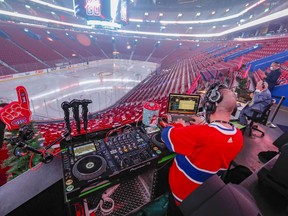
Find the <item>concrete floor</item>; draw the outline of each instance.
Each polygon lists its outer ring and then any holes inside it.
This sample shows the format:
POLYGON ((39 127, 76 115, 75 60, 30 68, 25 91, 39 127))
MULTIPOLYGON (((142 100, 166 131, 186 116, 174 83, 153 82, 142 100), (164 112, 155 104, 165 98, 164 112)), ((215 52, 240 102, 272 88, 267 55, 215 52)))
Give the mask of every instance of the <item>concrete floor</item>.
MULTIPOLYGON (((276 125, 283 125, 288 126, 287 116, 288 116, 288 107, 281 107, 273 121, 273 124, 277 126, 276 128, 272 128, 262 125, 258 125, 259 129, 265 132, 265 137, 259 137, 257 131, 253 131, 254 136, 250 137, 245 132, 244 136, 244 146, 241 152, 240 152, 235 160, 236 163, 246 166, 252 171, 255 171, 260 168, 263 164, 259 161, 258 157, 258 153, 264 151, 279 151, 272 143, 284 132, 276 125)), ((276 104, 272 109, 270 117, 273 116, 274 111, 276 107, 276 104)))

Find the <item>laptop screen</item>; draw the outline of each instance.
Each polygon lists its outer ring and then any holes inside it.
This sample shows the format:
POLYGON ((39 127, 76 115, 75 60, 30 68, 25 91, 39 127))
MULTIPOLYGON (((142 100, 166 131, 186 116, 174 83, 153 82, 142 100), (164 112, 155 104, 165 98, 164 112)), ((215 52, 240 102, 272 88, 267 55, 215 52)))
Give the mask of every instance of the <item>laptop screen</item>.
POLYGON ((185 114, 192 115, 197 114, 198 109, 200 101, 200 95, 191 95, 181 94, 171 93, 169 94, 168 103, 168 108, 167 113, 170 114, 185 114))

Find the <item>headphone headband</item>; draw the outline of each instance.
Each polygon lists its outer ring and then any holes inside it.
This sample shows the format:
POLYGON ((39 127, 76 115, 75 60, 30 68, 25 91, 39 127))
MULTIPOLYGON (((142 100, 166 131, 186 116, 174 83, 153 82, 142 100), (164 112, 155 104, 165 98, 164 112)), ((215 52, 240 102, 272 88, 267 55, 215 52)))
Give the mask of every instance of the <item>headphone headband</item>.
POLYGON ((212 84, 206 94, 204 100, 204 108, 206 112, 206 114, 213 114, 216 110, 216 103, 220 103, 222 101, 223 97, 222 93, 218 90, 223 89, 227 89, 228 87, 224 85, 219 83, 220 82, 215 82, 217 83, 212 84))

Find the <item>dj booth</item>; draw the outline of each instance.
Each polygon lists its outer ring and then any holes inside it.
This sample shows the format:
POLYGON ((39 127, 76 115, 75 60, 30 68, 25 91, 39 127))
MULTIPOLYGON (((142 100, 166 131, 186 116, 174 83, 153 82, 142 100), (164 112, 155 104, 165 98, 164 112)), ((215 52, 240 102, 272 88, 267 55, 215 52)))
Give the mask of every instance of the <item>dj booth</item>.
POLYGON ((160 129, 157 127, 139 127, 127 125, 118 130, 114 129, 79 135, 74 137, 70 141, 64 140, 60 143, 63 166, 63 174, 64 196, 70 215, 128 215, 134 213, 148 203, 168 190, 168 169, 172 160, 174 155, 167 150, 161 139, 160 129))

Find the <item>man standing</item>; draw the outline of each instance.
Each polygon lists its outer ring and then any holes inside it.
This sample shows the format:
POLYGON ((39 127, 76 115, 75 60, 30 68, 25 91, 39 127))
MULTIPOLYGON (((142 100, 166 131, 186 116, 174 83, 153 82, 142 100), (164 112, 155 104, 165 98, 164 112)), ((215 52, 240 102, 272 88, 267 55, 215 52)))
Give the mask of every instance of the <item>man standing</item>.
POLYGON ((209 123, 204 120, 204 118, 198 117, 193 118, 191 122, 193 125, 188 124, 180 118, 175 124, 165 127, 162 132, 162 139, 165 143, 168 149, 176 153, 174 161, 169 172, 169 183, 171 192, 169 197, 168 214, 173 216, 182 215, 178 207, 185 198, 194 190, 210 177, 215 174, 227 170, 231 162, 241 150, 243 143, 243 137, 241 131, 229 123, 230 116, 236 105, 236 99, 235 95, 230 89, 217 87, 208 91, 205 97, 204 109, 206 110, 206 118, 209 123), (212 91, 216 92, 216 97, 209 95, 212 91))
POLYGON ((277 81, 281 74, 280 65, 280 63, 278 62, 273 62, 270 67, 270 73, 267 74, 264 80, 268 83, 268 89, 271 91, 274 87, 275 86, 277 81))
POLYGON ((242 109, 239 116, 239 123, 243 125, 247 125, 247 121, 246 117, 252 117, 254 112, 253 110, 258 110, 256 111, 262 112, 271 104, 272 100, 271 93, 268 88, 268 83, 264 81, 259 81, 256 86, 256 91, 255 89, 253 96, 252 94, 252 98, 251 102, 242 109))

